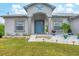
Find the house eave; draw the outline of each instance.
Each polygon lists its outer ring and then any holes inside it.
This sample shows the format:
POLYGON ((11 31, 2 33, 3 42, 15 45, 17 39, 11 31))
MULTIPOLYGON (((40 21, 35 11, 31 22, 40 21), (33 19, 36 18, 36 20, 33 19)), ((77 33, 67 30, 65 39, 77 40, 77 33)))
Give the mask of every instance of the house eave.
POLYGON ((79 14, 67 13, 54 13, 53 12, 52 17, 68 17, 73 18, 71 17, 75 17, 79 14))
POLYGON ((4 16, 0 16, 0 17, 7 18, 13 18, 22 17, 27 18, 27 15, 2 15, 4 16))
POLYGON ((79 18, 79 15, 76 16, 70 18, 73 20, 79 18))

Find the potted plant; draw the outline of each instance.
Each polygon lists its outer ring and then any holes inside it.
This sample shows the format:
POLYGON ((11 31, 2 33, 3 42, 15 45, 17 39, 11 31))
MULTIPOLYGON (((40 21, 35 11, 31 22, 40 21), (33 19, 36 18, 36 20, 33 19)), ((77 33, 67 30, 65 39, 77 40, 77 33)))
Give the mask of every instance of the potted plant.
POLYGON ((70 25, 66 23, 63 23, 61 27, 62 31, 63 29, 64 34, 64 38, 67 39, 68 35, 67 36, 68 32, 69 28, 70 30, 70 25))
POLYGON ((69 28, 68 33, 68 35, 73 35, 71 28, 69 28))
POLYGON ((48 35, 48 25, 45 25, 45 31, 48 35))
POLYGON ((53 35, 55 35, 56 31, 54 30, 52 30, 53 35))

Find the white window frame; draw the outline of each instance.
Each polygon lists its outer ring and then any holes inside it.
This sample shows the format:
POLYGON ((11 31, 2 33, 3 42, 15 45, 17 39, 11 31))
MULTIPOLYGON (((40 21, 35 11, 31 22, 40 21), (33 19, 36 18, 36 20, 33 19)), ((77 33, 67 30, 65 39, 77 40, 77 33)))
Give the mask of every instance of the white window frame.
MULTIPOLYGON (((62 24, 62 22, 53 22, 53 26, 55 27, 56 26, 61 26, 62 24)), ((53 29, 57 31, 63 31, 61 29, 59 30, 53 29)))
POLYGON ((15 22, 15 32, 24 32, 25 30, 25 21, 23 20, 18 20, 16 21, 15 22), (19 25, 23 26, 23 30, 17 30, 16 27, 19 26, 21 26, 19 25), (21 23, 22 22, 24 23, 21 23), (17 25, 17 23, 18 23, 18 24, 17 25))

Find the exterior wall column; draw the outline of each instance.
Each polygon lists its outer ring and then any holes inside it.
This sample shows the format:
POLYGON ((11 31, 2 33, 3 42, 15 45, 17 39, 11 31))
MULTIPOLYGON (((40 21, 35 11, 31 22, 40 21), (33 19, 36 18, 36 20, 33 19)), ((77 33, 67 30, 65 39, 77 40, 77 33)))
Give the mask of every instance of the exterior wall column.
POLYGON ((52 20, 51 22, 52 18, 50 16, 48 19, 48 33, 51 34, 52 30, 52 20))
POLYGON ((30 35, 32 33, 31 24, 31 17, 28 17, 28 34, 30 35))

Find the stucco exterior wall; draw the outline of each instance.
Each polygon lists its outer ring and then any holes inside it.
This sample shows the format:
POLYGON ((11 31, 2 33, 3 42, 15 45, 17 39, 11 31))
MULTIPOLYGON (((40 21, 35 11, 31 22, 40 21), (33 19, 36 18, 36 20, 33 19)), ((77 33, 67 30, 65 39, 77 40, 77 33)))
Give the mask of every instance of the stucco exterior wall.
POLYGON ((79 19, 75 19, 71 21, 71 28, 73 33, 75 34, 79 33, 79 19))
POLYGON ((28 34, 28 22, 27 18, 22 18, 16 17, 18 18, 5 18, 5 35, 9 35, 7 34, 11 35, 15 35, 16 33, 19 34, 28 34), (25 32, 15 32, 15 23, 17 19, 17 21, 20 20, 24 20, 25 22, 25 32))
MULTIPOLYGON (((53 31, 54 29, 54 22, 61 22, 61 26, 63 22, 64 23, 69 23, 69 22, 67 17, 52 17, 51 23, 52 21, 52 26, 51 27, 53 31)), ((62 31, 62 28, 60 31, 56 31, 57 35, 58 34, 64 33, 62 31)))
POLYGON ((9 34, 13 34, 14 32, 14 26, 15 26, 13 18, 5 18, 5 35, 9 34))

